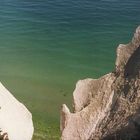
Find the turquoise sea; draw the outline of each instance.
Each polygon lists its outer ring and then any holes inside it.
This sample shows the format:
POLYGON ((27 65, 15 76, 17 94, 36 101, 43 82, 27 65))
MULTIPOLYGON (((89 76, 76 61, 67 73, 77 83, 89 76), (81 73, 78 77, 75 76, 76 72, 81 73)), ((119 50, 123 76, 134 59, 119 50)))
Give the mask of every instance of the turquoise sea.
POLYGON ((66 103, 70 108, 72 105, 72 93, 75 87, 76 82, 80 79, 83 79, 88 77, 97 78, 105 74, 114 69, 114 63, 116 56, 116 47, 121 43, 128 43, 130 40, 136 27, 140 24, 140 0, 62 0, 1 0, 0 3, 0 81, 12 92, 15 97, 25 104, 32 113, 35 127, 35 135, 34 140, 55 140, 59 139, 59 115, 61 104, 66 103))

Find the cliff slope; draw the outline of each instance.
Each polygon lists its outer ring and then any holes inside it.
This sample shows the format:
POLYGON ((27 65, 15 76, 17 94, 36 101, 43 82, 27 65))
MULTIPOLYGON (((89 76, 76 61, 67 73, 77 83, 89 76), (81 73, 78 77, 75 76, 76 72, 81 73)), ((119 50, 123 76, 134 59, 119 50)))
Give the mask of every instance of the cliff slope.
POLYGON ((98 79, 89 79, 81 80, 77 83, 76 88, 73 94, 74 106, 74 113, 70 112, 66 105, 62 105, 61 116, 61 130, 62 134, 61 139, 64 140, 109 140, 109 139, 113 140, 140 139, 139 135, 140 131, 140 87, 140 25, 136 30, 136 31, 132 40, 129 44, 126 45, 120 44, 117 49, 117 53, 116 66, 115 71, 108 74, 98 79))
POLYGON ((0 82, 0 140, 31 140, 32 138, 34 128, 33 127, 32 116, 31 114, 24 105, 19 102, 1 83, 0 82))

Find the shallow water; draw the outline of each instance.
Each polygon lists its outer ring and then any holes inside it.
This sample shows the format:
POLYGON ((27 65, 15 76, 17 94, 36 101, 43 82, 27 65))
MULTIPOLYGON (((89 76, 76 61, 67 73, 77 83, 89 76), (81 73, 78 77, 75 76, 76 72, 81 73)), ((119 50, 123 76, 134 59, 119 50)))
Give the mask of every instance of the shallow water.
POLYGON ((140 0, 124 0, 123 2, 120 0, 46 0, 24 0, 20 1, 16 0, 1 0, 0 5, 0 79, 9 90, 22 102, 28 107, 33 114, 33 118, 35 125, 36 135, 43 136, 42 140, 48 137, 51 139, 57 139, 59 124, 59 111, 62 103, 66 103, 71 107, 72 92, 78 79, 83 79, 88 77, 95 78, 105 74, 114 69, 115 51, 119 43, 128 43, 130 40, 136 27, 140 24, 140 0), (47 137, 45 134, 51 135, 47 137), (55 128, 55 135, 53 132, 55 128))

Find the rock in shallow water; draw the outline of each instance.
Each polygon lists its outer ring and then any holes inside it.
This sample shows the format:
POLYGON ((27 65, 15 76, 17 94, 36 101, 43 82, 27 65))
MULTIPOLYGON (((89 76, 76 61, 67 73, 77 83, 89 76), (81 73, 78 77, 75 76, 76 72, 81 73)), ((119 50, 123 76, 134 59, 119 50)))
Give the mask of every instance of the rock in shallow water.
POLYGON ((61 139, 64 140, 122 140, 135 139, 139 140, 140 138, 140 78, 140 27, 138 27, 131 42, 126 45, 120 44, 117 50, 116 68, 115 71, 108 74, 98 79, 89 79, 81 80, 77 83, 76 88, 73 94, 74 104, 74 113, 70 113, 70 112, 66 105, 62 105, 61 116, 61 130, 62 134, 61 139))
POLYGON ((31 140, 32 138, 33 133, 34 129, 33 127, 32 116, 31 114, 24 105, 19 102, 1 83, 0 82, 0 129, 3 133, 7 133, 8 137, 9 140, 31 140))

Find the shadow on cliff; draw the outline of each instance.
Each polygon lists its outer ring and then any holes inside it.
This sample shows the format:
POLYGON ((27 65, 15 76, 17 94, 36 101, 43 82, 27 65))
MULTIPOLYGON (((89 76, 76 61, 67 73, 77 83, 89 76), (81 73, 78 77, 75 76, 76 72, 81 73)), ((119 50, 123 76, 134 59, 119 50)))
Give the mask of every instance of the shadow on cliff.
MULTIPOLYGON (((139 78, 140 78, 140 45, 134 52, 130 58, 129 59, 127 63, 124 68, 124 79, 125 79, 124 83, 125 83, 123 87, 122 88, 120 84, 120 86, 121 92, 122 90, 126 99, 127 97, 130 102, 134 102, 133 98, 134 99, 135 99, 137 92, 134 92, 136 91, 137 91, 137 86, 135 86, 135 84, 134 79, 139 78), (131 92, 130 91, 133 87, 133 91, 134 90, 133 94, 131 95, 127 95, 131 92)), ((107 136, 101 140, 140 140, 140 108, 139 108, 134 116, 132 116, 129 118, 128 119, 128 126, 124 127, 116 132, 107 136), (137 115, 137 122, 135 119, 137 115)))
POLYGON ((131 116, 128 118, 127 117, 128 121, 128 125, 120 130, 119 130, 114 133, 109 135, 102 139, 103 140, 140 140, 140 108, 138 109, 136 114, 131 116))
POLYGON ((137 76, 139 76, 140 78, 140 46, 139 46, 132 55, 129 59, 125 67, 124 73, 124 77, 127 78, 133 78, 131 77, 135 78, 137 76))

